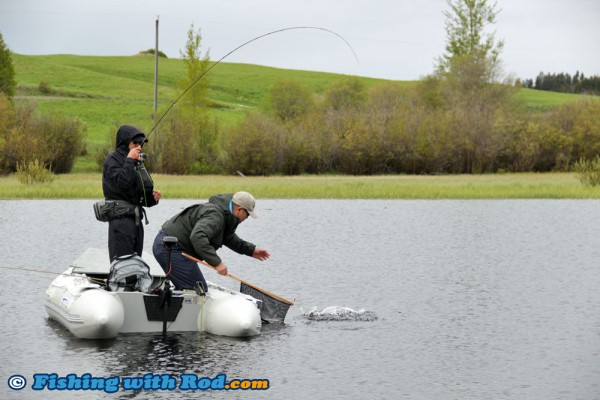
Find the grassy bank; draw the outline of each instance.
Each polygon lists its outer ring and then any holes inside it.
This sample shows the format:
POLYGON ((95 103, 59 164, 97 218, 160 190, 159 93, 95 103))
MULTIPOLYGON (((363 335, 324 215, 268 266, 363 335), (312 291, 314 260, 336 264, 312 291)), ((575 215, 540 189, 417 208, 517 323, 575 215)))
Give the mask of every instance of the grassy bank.
MULTIPOLYGON (((546 173, 542 174, 528 173, 523 174, 467 175, 435 176, 374 176, 370 177, 340 176, 249 177, 219 176, 179 176, 153 175, 156 187, 162 191, 164 198, 207 199, 211 194, 243 190, 251 191, 258 198, 370 199, 572 199, 600 199, 600 187, 586 187, 579 182, 577 175, 569 173, 546 173)), ((0 177, 0 199, 102 199, 101 174, 70 174, 59 176, 51 183, 31 185, 22 185, 14 176, 0 177)))

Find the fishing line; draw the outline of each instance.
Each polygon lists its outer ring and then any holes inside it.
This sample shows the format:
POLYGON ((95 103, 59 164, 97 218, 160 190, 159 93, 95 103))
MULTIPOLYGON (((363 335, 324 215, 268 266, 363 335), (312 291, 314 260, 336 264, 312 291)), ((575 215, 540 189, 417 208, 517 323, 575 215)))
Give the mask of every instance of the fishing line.
POLYGON ((60 273, 49 271, 41 270, 25 268, 20 267, 0 266, 0 268, 5 269, 21 271, 34 272, 39 273, 43 273, 55 275, 61 275, 64 273, 60 273))
POLYGON ((334 35, 341 39, 351 50, 358 64, 359 61, 355 51, 346 39, 337 33, 326 28, 311 26, 299 26, 295 27, 284 28, 269 32, 256 37, 240 45, 229 52, 222 57, 199 76, 176 98, 165 112, 161 116, 149 132, 147 136, 149 139, 149 137, 164 118, 180 99, 200 80, 222 61, 235 52, 245 46, 255 41, 268 36, 282 32, 291 30, 308 29, 325 31, 334 35))
MULTIPOLYGON (((53 275, 63 275, 66 273, 64 272, 59 272, 61 273, 51 271, 34 269, 28 268, 16 267, 4 266, 0 266, 0 269, 5 269, 9 270, 22 271, 38 273, 50 274, 53 275)), ((83 275, 72 275, 75 276, 81 277, 83 278, 87 278, 90 282, 104 284, 106 280, 107 279, 96 278, 90 277, 83 275)))

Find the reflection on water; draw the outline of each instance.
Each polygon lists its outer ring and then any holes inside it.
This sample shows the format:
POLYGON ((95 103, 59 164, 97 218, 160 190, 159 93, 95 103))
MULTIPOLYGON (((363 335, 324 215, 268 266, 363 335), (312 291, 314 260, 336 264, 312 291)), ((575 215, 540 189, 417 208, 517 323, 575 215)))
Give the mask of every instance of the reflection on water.
MULTIPOLYGON (((224 249, 220 251, 231 273, 281 296, 298 299, 288 313, 284 324, 264 325, 260 336, 247 339, 234 339, 195 333, 145 334, 127 334, 108 341, 79 340, 46 316, 42 297, 53 275, 0 268, 4 283, 0 293, 0 398, 38 399, 105 398, 104 392, 12 391, 6 387, 6 378, 17 373, 29 379, 36 373, 139 377, 148 373, 181 375, 187 372, 211 378, 223 373, 230 379, 269 379, 270 389, 263 392, 228 392, 227 397, 306 399, 311 397, 341 399, 361 397, 427 399, 600 399, 597 378, 600 374, 600 275, 597 268, 600 257, 600 203, 596 201, 346 201, 264 200, 256 203, 262 218, 245 222, 237 229, 240 236, 270 250, 272 258, 264 264, 224 249), (343 308, 316 308, 310 320, 314 305, 351 305, 353 313, 343 308)), ((94 220, 91 200, 69 201, 0 201, 0 227, 5 234, 0 244, 0 266, 35 269, 60 273, 88 247, 105 247, 107 225, 94 220)), ((146 228, 145 247, 148 251, 161 223, 192 201, 167 200, 148 210, 150 224, 146 228)), ((222 391, 190 392, 140 391, 115 393, 111 398, 224 398, 222 391)), ((237 290, 237 282, 203 269, 209 281, 237 290)))

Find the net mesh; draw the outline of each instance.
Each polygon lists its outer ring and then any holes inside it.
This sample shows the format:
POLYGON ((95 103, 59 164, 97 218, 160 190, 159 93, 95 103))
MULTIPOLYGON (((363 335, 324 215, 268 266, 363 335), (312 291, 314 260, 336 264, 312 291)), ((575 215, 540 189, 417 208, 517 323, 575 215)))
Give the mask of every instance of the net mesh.
POLYGON ((286 315, 291 304, 286 303, 243 283, 240 284, 240 292, 251 296, 261 301, 260 309, 261 315, 261 319, 269 323, 283 323, 286 315))

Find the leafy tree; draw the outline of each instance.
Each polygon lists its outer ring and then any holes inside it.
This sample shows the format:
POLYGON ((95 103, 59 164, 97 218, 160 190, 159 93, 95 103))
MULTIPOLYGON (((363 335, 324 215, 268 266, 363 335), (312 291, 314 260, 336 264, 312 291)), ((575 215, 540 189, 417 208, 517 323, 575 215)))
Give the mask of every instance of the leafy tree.
POLYGON ((182 90, 188 90, 183 100, 185 105, 195 109, 206 105, 207 101, 208 85, 209 81, 207 77, 203 76, 209 68, 210 61, 208 49, 202 58, 201 50, 202 38, 200 30, 196 32, 192 23, 187 33, 187 41, 184 50, 180 52, 186 68, 186 75, 180 82, 180 86, 182 90))
POLYGON ((12 61, 11 53, 4 41, 1 32, 0 34, 0 92, 5 94, 10 97, 14 96, 15 89, 16 85, 14 67, 12 61))
MULTIPOLYGON (((500 60, 499 56, 503 45, 503 41, 495 42, 495 33, 486 33, 485 29, 487 25, 495 23, 498 12, 496 8, 497 3, 489 4, 487 0, 447 0, 451 10, 443 12, 446 18, 445 28, 446 32, 446 53, 438 61, 438 71, 442 73, 452 72, 452 68, 456 66, 455 60, 470 60, 474 65, 481 65, 479 75, 471 78, 485 79, 488 83, 495 78, 498 71, 500 60)), ((460 65, 464 65, 464 61, 459 61, 460 65)))
POLYGON ((200 30, 195 31, 193 23, 187 33, 187 40, 184 50, 180 52, 185 66, 185 75, 178 83, 184 95, 181 99, 180 106, 173 111, 169 123, 161 133, 155 137, 152 144, 155 155, 159 160, 157 169, 161 172, 180 174, 186 174, 192 172, 210 171, 210 166, 216 157, 214 153, 216 138, 218 134, 218 125, 211 121, 206 108, 209 104, 208 97, 208 80, 205 75, 210 65, 209 50, 202 56, 201 49, 202 39, 200 30))

